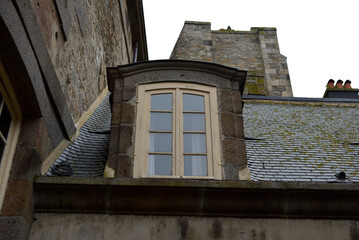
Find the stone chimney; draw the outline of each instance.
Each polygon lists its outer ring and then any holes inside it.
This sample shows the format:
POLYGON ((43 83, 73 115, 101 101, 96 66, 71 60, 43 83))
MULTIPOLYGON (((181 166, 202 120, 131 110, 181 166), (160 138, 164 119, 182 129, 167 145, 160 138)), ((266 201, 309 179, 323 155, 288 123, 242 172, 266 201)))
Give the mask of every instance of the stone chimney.
POLYGON ((327 84, 326 86, 326 90, 324 94, 323 98, 351 98, 358 99, 359 97, 359 89, 352 88, 351 86, 351 82, 350 80, 346 80, 343 87, 343 81, 338 79, 334 87, 334 80, 330 79, 327 84))

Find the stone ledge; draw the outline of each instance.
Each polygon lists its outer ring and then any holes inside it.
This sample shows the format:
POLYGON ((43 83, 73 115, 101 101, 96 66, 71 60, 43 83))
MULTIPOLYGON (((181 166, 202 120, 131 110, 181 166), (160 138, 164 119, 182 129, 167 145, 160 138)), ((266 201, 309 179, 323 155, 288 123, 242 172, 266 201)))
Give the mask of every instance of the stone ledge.
POLYGON ((295 218, 359 219, 359 209, 357 202, 359 195, 359 185, 351 183, 273 182, 226 181, 204 180, 158 179, 123 179, 52 177, 37 177, 34 183, 35 211, 40 212, 104 213, 121 214, 147 214, 170 215, 205 216, 295 218))

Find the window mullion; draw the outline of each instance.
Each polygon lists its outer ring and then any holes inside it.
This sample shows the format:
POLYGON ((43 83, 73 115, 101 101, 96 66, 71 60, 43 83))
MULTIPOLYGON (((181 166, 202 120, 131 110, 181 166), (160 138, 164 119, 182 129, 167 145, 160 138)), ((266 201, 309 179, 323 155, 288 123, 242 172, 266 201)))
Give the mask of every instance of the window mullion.
POLYGON ((212 131, 211 116, 212 114, 209 112, 211 111, 210 104, 210 99, 209 94, 206 94, 205 97, 205 122, 206 128, 205 126, 206 135, 207 155, 207 172, 208 176, 213 176, 214 172, 213 167, 213 148, 210 146, 213 146, 212 140, 212 136, 211 129, 212 131))
POLYGON ((175 116, 174 118, 176 122, 175 127, 176 128, 175 133, 176 144, 175 153, 175 158, 176 170, 175 175, 178 176, 183 176, 183 159, 182 152, 183 146, 182 141, 183 143, 182 129, 183 124, 181 111, 182 109, 181 104, 182 106, 182 100, 181 93, 179 88, 176 88, 176 92, 175 95, 176 99, 175 104, 175 116))

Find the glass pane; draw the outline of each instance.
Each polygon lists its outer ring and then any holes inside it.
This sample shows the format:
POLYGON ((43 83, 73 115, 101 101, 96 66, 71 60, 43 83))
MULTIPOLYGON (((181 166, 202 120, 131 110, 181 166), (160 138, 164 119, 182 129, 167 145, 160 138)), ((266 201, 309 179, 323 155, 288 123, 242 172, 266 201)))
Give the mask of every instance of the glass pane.
POLYGON ((156 95, 151 95, 151 110, 171 111, 172 111, 172 94, 154 94, 156 95))
POLYGON ((191 94, 183 94, 183 111, 204 111, 204 97, 202 96, 195 95, 191 94))
POLYGON ((172 134, 170 133, 150 133, 149 151, 152 152, 172 152, 172 134))
POLYGON ((4 105, 1 113, 0 120, 0 130, 4 137, 7 138, 8 133, 10 128, 11 121, 12 119, 9 111, 5 103, 4 105))
POLYGON ((189 134, 185 133, 184 135, 183 133, 184 139, 184 152, 187 153, 206 153, 206 145, 205 134, 189 134))
POLYGON ((151 115, 150 124, 150 128, 151 130, 166 131, 172 131, 172 113, 158 113, 152 112, 151 115))
POLYGON ((206 156, 197 156, 185 155, 184 158, 184 175, 187 176, 207 176, 207 160, 206 156))
POLYGON ((183 116, 183 121, 184 127, 183 125, 184 131, 205 131, 205 121, 204 114, 198 114, 188 113, 184 113, 183 116))
POLYGON ((148 174, 151 175, 172 175, 172 159, 171 155, 149 155, 148 158, 148 174))

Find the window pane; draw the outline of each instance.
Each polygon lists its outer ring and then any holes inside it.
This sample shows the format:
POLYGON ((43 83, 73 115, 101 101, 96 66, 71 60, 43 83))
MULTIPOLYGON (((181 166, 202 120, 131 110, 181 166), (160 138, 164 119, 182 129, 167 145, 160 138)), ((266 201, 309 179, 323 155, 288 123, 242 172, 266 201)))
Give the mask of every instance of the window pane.
POLYGON ((172 152, 172 134, 170 133, 150 133, 149 151, 152 152, 172 152))
POLYGON ((150 124, 150 128, 151 130, 166 131, 172 131, 172 113, 158 113, 152 112, 151 115, 150 124))
POLYGON ((207 160, 206 156, 197 156, 185 155, 184 158, 184 175, 187 176, 207 176, 207 160))
POLYGON ((151 110, 171 111, 172 111, 172 94, 154 94, 156 95, 151 95, 151 110))
POLYGON ((191 134, 185 133, 184 136, 184 152, 187 153, 206 153, 206 145, 205 134, 191 134))
POLYGON ((204 111, 204 97, 202 96, 195 95, 191 94, 183 94, 183 111, 204 111))
POLYGON ((9 111, 5 103, 4 105, 1 113, 0 120, 0 130, 4 137, 7 138, 8 133, 10 128, 11 121, 12 119, 9 111))
POLYGON ((148 174, 151 175, 172 175, 172 159, 171 155, 149 155, 148 158, 148 174))
POLYGON ((204 114, 200 114, 184 113, 183 116, 183 121, 184 127, 183 125, 184 131, 205 131, 205 121, 204 114))

